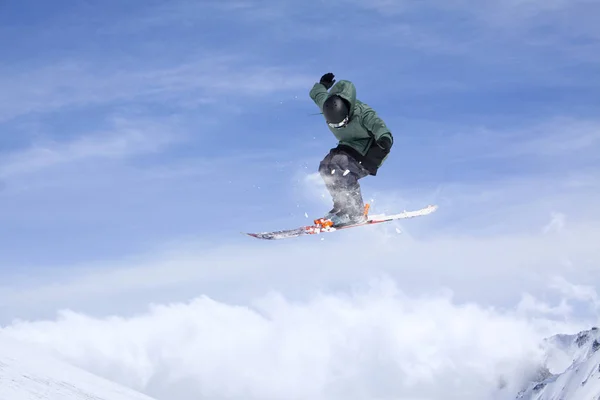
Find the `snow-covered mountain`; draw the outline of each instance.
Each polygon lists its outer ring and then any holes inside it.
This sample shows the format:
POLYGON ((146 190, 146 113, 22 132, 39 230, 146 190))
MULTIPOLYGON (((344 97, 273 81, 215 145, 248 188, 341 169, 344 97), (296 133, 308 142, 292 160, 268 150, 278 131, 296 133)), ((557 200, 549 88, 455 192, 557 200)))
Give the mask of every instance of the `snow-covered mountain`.
POLYGON ((517 395, 517 399, 524 400, 600 400, 600 330, 595 327, 589 330, 572 335, 556 335, 547 339, 544 344, 547 356, 545 368, 540 375, 540 379, 536 382, 532 382, 527 389, 517 395))
POLYGON ((0 400, 122 400, 155 400, 149 397, 99 377, 51 357, 38 349, 24 345, 12 339, 0 334, 0 400))

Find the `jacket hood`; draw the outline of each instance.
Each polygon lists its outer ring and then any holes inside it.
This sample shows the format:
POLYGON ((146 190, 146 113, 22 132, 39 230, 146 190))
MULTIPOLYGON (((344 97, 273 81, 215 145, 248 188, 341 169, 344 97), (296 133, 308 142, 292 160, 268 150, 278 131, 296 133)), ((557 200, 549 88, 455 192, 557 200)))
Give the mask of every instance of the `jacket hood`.
POLYGON ((356 102, 356 90, 355 85, 351 82, 347 80, 340 80, 331 88, 329 94, 328 98, 334 95, 337 95, 349 102, 350 106, 350 115, 352 115, 354 111, 356 102))

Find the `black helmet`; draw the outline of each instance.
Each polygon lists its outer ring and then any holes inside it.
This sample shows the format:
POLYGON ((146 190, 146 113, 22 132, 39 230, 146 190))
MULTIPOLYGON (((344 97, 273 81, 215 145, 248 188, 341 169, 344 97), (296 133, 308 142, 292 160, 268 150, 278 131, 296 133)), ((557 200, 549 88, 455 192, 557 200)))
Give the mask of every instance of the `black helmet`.
POLYGON ((332 95, 324 102, 323 107, 323 113, 326 120, 329 126, 333 128, 337 128, 345 126, 348 122, 349 118, 349 105, 344 99, 337 95, 332 95))

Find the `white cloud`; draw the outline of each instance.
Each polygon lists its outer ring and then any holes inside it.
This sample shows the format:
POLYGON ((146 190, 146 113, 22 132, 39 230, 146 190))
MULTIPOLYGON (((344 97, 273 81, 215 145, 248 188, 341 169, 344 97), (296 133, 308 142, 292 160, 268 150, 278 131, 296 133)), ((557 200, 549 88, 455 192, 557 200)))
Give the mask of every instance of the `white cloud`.
POLYGON ((545 233, 555 232, 559 232, 563 230, 566 224, 566 215, 565 215, 561 213, 554 213, 553 211, 551 221, 545 226, 544 227, 542 231, 545 233))
MULTIPOLYGON (((224 94, 255 97, 292 89, 305 89, 314 79, 281 67, 256 64, 243 56, 209 53, 202 53, 190 62, 174 64, 147 64, 140 60, 132 65, 119 60, 110 62, 105 65, 81 60, 66 61, 36 69, 32 67, 20 72, 4 68, 0 82, 5 95, 0 103, 0 122, 26 113, 55 111, 65 107, 79 107, 108 104, 118 101, 136 100, 141 104, 148 102, 164 102, 181 104, 213 103, 224 94)), ((228 101, 230 107, 235 102, 228 101)))
POLYGON ((580 285, 571 283, 561 276, 553 277, 550 287, 560 292, 562 296, 588 304, 595 310, 600 309, 600 300, 599 302, 597 291, 593 285, 580 285))
POLYGON ((571 119, 566 118, 555 118, 537 126, 512 132, 510 137, 506 137, 502 150, 513 156, 555 157, 567 155, 581 157, 586 154, 595 153, 600 146, 600 121, 596 120, 571 119), (506 139, 515 139, 510 141, 506 139))
MULTIPOLYGON (((584 161, 592 161, 594 156, 600 149, 600 120, 592 118, 588 119, 554 116, 549 116, 544 119, 534 123, 526 122, 519 125, 502 128, 472 127, 444 129, 446 136, 445 140, 428 144, 432 152, 439 153, 444 152, 445 158, 458 162, 474 162, 480 160, 518 162, 525 160, 537 163, 544 162, 551 165, 559 165, 557 161, 559 157, 563 160, 560 165, 563 175, 575 172, 581 173, 581 169, 577 167, 584 161)), ((595 164, 591 164, 591 168, 598 172, 595 164)))
POLYGON ((104 34, 125 34, 133 32, 142 32, 166 26, 178 26, 192 23, 201 25, 218 15, 225 15, 232 20, 262 23, 268 22, 273 23, 279 19, 289 17, 285 10, 285 2, 271 2, 244 0, 231 0, 227 2, 215 1, 207 1, 199 2, 191 0, 175 0, 168 3, 163 3, 156 5, 149 4, 144 7, 137 8, 130 14, 123 18, 107 20, 99 30, 104 34))
POLYGON ((114 127, 108 130, 80 135, 70 140, 60 142, 51 140, 37 142, 24 150, 9 153, 0 159, 0 178, 7 179, 20 175, 40 171, 45 171, 54 166, 92 159, 117 159, 139 154, 157 152, 165 146, 178 140, 182 140, 182 136, 175 126, 168 126, 157 120, 152 121, 132 120, 117 118, 113 121, 114 127))
POLYGON ((48 346, 70 361, 91 371, 147 392, 159 398, 189 399, 238 397, 251 398, 311 398, 316 399, 405 398, 439 399, 451 392, 456 399, 511 398, 540 361, 542 356, 537 347, 540 339, 549 333, 547 322, 555 329, 576 328, 576 325, 530 320, 511 312, 504 312, 472 303, 459 303, 447 294, 412 297, 399 291, 393 282, 384 279, 350 293, 319 293, 304 301, 292 301, 276 293, 261 297, 248 304, 227 304, 202 296, 189 302, 152 306, 148 312, 127 318, 115 317, 95 318, 68 311, 62 312, 56 321, 16 322, 2 331, 20 339, 48 346), (493 395, 501 385, 506 385, 504 395, 493 395))
MULTIPOLYGON (((566 25, 576 27, 578 22, 585 22, 579 29, 592 27, 585 19, 585 12, 593 9, 595 5, 586 0, 510 0, 499 2, 492 0, 484 0, 479 2, 477 7, 473 7, 471 2, 464 0, 438 1, 427 3, 414 3, 403 0, 379 0, 372 2, 361 0, 349 0, 348 2, 370 9, 376 10, 387 15, 392 15, 404 12, 408 14, 412 11, 419 10, 425 10, 443 12, 458 12, 475 18, 486 24, 488 28, 512 29, 519 28, 530 29, 550 20, 561 23, 557 28, 562 28, 566 25), (564 19, 564 13, 570 13, 571 19, 564 19)), ((596 26, 595 32, 600 33, 596 26)))
MULTIPOLYGON (((473 85, 480 88, 505 88, 517 80, 528 86, 548 81, 553 88, 566 86, 588 88, 596 83, 591 74, 594 66, 600 62, 597 40, 600 36, 600 28, 593 17, 600 9, 596 3, 585 0, 567 1, 514 0, 504 1, 482 0, 474 7, 471 1, 460 0, 425 2, 409 2, 402 0, 343 0, 341 4, 376 10, 384 16, 375 34, 393 38, 393 45, 416 50, 425 54, 450 55, 454 58, 462 57, 468 65, 477 66, 476 72, 485 71, 484 78, 473 85), (573 74, 573 70, 590 67, 589 73, 573 74), (402 14, 401 20, 395 17, 402 14)), ((454 87, 467 92, 473 87, 458 84, 454 87)))
POLYGON ((522 297, 516 308, 519 314, 534 315, 548 315, 566 318, 574 311, 568 304, 567 299, 561 299, 560 305, 554 306, 550 305, 544 302, 540 301, 530 294, 526 293, 522 297))

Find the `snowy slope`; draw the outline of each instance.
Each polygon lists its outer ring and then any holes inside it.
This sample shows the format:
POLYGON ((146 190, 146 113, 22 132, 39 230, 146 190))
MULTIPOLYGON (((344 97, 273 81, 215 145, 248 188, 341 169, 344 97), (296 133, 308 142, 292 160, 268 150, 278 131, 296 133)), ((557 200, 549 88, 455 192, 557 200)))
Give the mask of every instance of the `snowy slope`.
POLYGON ((545 344, 547 353, 546 372, 538 382, 534 382, 524 391, 518 395, 516 399, 529 400, 600 400, 600 350, 600 332, 596 327, 590 330, 581 332, 575 335, 556 335, 548 339, 545 344))
POLYGON ((26 346, 10 338, 0 335, 0 400, 122 400, 154 400, 149 397, 101 378, 53 358, 32 347, 26 346))

